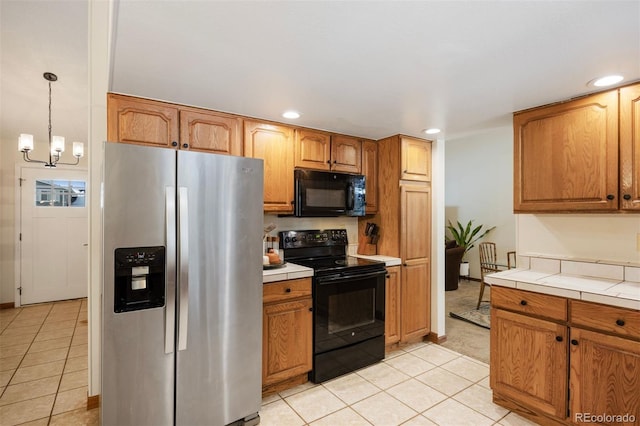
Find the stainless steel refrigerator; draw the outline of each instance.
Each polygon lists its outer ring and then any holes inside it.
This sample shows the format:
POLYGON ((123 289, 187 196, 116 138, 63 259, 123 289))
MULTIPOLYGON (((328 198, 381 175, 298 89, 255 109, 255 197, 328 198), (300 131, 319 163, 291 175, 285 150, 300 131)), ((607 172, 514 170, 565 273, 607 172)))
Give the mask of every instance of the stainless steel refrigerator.
POLYGON ((239 421, 246 424, 257 424, 261 399, 263 174, 263 160, 105 142, 102 191, 103 237, 104 244, 101 413, 103 425, 224 425, 239 421))

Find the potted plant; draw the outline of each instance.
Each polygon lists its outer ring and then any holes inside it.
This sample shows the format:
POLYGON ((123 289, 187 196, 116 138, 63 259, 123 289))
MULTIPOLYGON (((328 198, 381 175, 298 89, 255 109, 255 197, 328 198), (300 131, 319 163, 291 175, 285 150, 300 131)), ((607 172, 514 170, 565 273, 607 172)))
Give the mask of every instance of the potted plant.
POLYGON ((455 227, 449 219, 447 227, 453 239, 459 247, 464 247, 463 259, 460 265, 460 275, 467 276, 469 275, 469 265, 467 261, 464 261, 464 257, 469 250, 474 247, 475 242, 476 242, 482 238, 495 228, 495 226, 487 229, 481 232, 484 225, 479 225, 473 228, 473 220, 470 220, 464 227, 458 220, 455 227))

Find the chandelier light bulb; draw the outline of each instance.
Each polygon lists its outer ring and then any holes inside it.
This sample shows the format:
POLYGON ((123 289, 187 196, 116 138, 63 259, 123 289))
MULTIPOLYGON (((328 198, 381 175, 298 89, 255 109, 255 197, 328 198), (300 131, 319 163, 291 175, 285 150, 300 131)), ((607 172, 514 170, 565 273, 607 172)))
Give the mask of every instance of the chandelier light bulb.
POLYGON ((33 135, 29 134, 20 134, 19 139, 19 151, 24 152, 28 152, 34 149, 34 146, 33 135))
POLYGON ((52 138, 51 151, 55 156, 56 152, 58 155, 65 151, 65 138, 61 136, 53 136, 52 138))
POLYGON ((80 142, 73 142, 73 156, 77 158, 82 158, 84 155, 84 144, 80 142))

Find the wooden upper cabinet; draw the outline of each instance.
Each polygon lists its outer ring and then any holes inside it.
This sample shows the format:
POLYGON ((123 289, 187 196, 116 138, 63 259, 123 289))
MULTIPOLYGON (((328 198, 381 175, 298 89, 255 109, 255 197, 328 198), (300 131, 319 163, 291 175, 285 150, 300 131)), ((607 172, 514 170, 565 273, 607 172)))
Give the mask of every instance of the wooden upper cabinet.
POLYGON ((295 167, 309 168, 327 171, 331 169, 331 137, 329 133, 307 129, 297 129, 295 132, 295 167))
POLYGON ((431 182, 431 142, 429 141, 402 136, 400 137, 401 145, 401 172, 400 179, 406 180, 431 182))
POLYGON ((244 156, 254 158, 264 159, 264 212, 293 212, 293 203, 294 135, 293 129, 285 126, 249 120, 244 120, 244 156))
POLYGON ((559 211, 609 211, 618 209, 618 91, 614 90, 559 104, 514 114, 514 212, 559 211))
POLYGON ((620 208, 626 210, 640 210, 640 84, 620 88, 620 192, 620 208))
POLYGON ((107 141, 165 147, 171 147, 173 143, 178 141, 179 137, 178 126, 178 108, 170 104, 161 102, 114 94, 107 94, 107 141))
POLYGON ((376 142, 372 141, 363 141, 362 146, 362 173, 365 177, 366 193, 366 205, 365 214, 375 214, 378 210, 378 147, 376 142))
POLYGON ((341 135, 331 135, 331 170, 335 171, 351 173, 361 173, 361 157, 362 141, 358 138, 341 135))
POLYGON ((181 149, 187 149, 212 153, 242 156, 242 145, 241 118, 234 116, 205 110, 180 108, 180 137, 181 149))

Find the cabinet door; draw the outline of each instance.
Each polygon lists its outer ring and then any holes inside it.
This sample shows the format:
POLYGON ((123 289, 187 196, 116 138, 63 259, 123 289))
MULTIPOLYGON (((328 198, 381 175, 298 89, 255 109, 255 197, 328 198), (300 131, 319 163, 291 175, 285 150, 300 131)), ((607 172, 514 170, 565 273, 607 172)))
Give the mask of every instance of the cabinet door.
POLYGON ((584 424, 584 419, 579 417, 587 413, 594 415, 606 414, 611 415, 628 415, 626 421, 613 419, 598 424, 634 425, 640 418, 640 349, 640 342, 602 334, 572 327, 571 333, 570 358, 571 362, 570 375, 570 409, 572 421, 584 424), (629 421, 628 417, 634 417, 636 421, 629 421))
POLYGON ((640 210, 640 84, 626 87, 620 89, 620 201, 620 208, 626 210, 640 210))
POLYGON ((400 339, 400 320, 401 307, 400 309, 401 294, 400 267, 387 267, 387 274, 385 286, 385 345, 389 345, 398 342, 400 339))
POLYGON ((375 214, 378 210, 378 150, 377 143, 370 141, 364 141, 362 145, 362 173, 365 177, 366 187, 366 205, 365 214, 375 214))
POLYGON ((406 264, 402 269, 401 276, 401 341, 411 340, 427 335, 430 330, 430 291, 429 278, 430 270, 428 261, 414 261, 406 264))
POLYGON ((361 140, 357 138, 341 135, 333 135, 331 138, 331 158, 332 162, 331 166, 331 170, 350 173, 361 173, 361 140))
POLYGON ((330 158, 331 152, 331 138, 330 134, 318 131, 306 129, 297 129, 295 133, 296 138, 295 143, 295 167, 299 167, 323 170, 330 170, 331 164, 330 158))
POLYGON ((165 103, 144 99, 112 94, 107 94, 107 139, 112 142, 118 142, 153 146, 168 147, 177 146, 178 136, 178 108, 165 103))
POLYGON ((610 91, 565 103, 516 114, 514 118, 514 212, 609 210, 618 210, 618 91, 610 91))
POLYGON ((222 154, 240 156, 242 155, 241 122, 240 118, 229 115, 202 110, 188 109, 180 109, 180 137, 181 149, 187 149, 222 154))
POLYGON ((307 372, 312 369, 312 315, 311 311, 312 303, 311 298, 306 298, 301 300, 265 305, 263 309, 263 365, 262 382, 263 386, 278 382, 307 372))
POLYGON ((404 263, 409 263, 415 260, 421 261, 430 258, 431 232, 430 233, 431 215, 431 194, 430 187, 426 185, 414 185, 400 184, 401 194, 401 233, 400 237, 401 241, 401 257, 404 263))
POLYGON ((293 162, 294 150, 293 129, 283 126, 253 121, 244 121, 244 151, 246 157, 259 158, 264 160, 264 212, 293 212, 293 162))
POLYGON ((494 395, 508 398, 534 410, 563 420, 567 415, 567 327, 559 324, 497 309, 492 306, 490 338, 491 351, 490 380, 494 395))
POLYGON ((400 180, 407 180, 431 182, 431 142, 426 140, 416 139, 402 136, 401 139, 401 161, 400 180))

